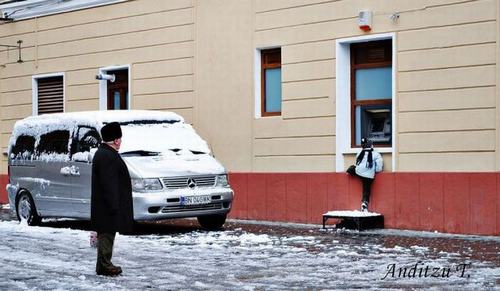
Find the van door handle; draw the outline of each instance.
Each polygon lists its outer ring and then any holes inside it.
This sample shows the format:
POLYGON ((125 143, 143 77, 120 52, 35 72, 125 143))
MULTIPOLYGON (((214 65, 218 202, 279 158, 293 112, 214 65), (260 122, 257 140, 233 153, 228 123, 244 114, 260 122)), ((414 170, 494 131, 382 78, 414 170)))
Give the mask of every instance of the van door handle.
POLYGON ((71 166, 70 170, 70 174, 73 176, 80 176, 79 168, 75 166, 71 166))

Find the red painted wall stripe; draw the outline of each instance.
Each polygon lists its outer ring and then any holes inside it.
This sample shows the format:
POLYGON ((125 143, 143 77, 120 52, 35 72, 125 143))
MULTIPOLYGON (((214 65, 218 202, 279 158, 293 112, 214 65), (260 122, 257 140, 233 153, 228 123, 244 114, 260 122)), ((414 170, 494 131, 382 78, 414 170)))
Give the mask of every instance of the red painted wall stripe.
POLYGON ((419 212, 422 219, 420 219, 420 225, 422 230, 431 231, 436 230, 440 232, 444 232, 444 178, 443 174, 428 174, 424 173, 420 175, 420 184, 419 193, 420 197, 419 208, 419 212))
POLYGON ((6 190, 6 186, 8 183, 8 176, 6 175, 0 175, 0 204, 4 204, 8 203, 8 198, 6 190))
POLYGON ((497 190, 497 182, 496 184, 497 175, 493 173, 487 173, 483 174, 472 174, 470 177, 470 194, 469 198, 470 204, 470 224, 471 232, 477 234, 485 234, 494 233, 496 230, 496 222, 497 210, 496 206, 497 190))
MULTIPOLYGON (((380 173, 373 184, 370 207, 372 211, 384 214, 386 228, 406 229, 482 235, 500 235, 500 173, 380 173)), ((233 218, 320 224, 322 214, 330 210, 346 210, 359 209, 362 189, 360 181, 343 173, 230 173, 230 181, 235 193, 234 207, 229 217, 233 218), (247 183, 239 182, 247 179, 247 183)))

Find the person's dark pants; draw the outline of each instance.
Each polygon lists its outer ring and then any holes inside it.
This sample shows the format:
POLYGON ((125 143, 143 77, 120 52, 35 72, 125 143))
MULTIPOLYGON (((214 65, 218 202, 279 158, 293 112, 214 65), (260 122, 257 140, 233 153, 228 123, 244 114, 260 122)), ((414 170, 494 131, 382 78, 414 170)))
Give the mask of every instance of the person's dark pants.
POLYGON ((362 182, 363 188, 362 198, 362 202, 366 202, 369 203, 369 201, 371 193, 371 186, 373 182, 373 179, 363 177, 356 174, 355 169, 355 165, 354 167, 353 165, 349 167, 346 172, 352 176, 355 176, 360 178, 362 182))
POLYGON ((115 232, 111 233, 98 233, 97 236, 98 243, 97 248, 97 258, 96 271, 101 271, 106 270, 114 266, 111 261, 113 250, 114 241, 116 233, 115 232))
POLYGON ((371 187, 373 180, 373 179, 362 177, 358 175, 357 175, 362 181, 363 189, 362 198, 362 202, 365 202, 369 203, 369 201, 371 193, 371 187))

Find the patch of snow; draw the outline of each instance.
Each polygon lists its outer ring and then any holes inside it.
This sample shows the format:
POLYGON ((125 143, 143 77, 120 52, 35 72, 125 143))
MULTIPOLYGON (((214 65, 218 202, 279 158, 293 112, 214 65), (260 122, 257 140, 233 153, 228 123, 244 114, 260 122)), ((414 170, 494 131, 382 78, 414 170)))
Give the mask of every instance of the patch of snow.
POLYGON ((10 204, 0 204, 0 209, 5 209, 10 210, 10 204))
POLYGON ((148 156, 144 157, 138 156, 124 156, 124 161, 131 167, 140 173, 144 177, 157 177, 174 175, 175 172, 181 173, 198 174, 205 174, 210 173, 217 174, 221 174, 225 172, 224 167, 210 155, 206 154, 192 155, 176 155, 171 152, 171 153, 164 156, 148 156))
POLYGON ((44 162, 68 162, 69 160, 69 154, 48 153, 47 153, 41 153, 36 159, 44 162))
POLYGON ((414 245, 410 247, 412 249, 418 251, 429 251, 429 248, 428 247, 424 247, 416 245, 414 245))
POLYGON ((19 183, 16 183, 16 185, 10 184, 10 183, 6 185, 6 189, 7 193, 17 193, 17 192, 19 188, 19 183))
POLYGON ((13 153, 11 153, 10 158, 13 159, 34 160, 33 159, 34 157, 33 152, 26 150, 25 151, 16 155, 13 153))
POLYGON ((337 252, 336 250, 336 255, 341 256, 358 256, 359 254, 355 252, 350 251, 352 252, 350 252, 345 250, 338 250, 337 252))
POLYGON ((406 252, 404 251, 409 252, 410 250, 404 247, 403 247, 396 245, 393 249, 397 251, 406 252))
POLYGON ((48 114, 35 116, 31 116, 16 122, 10 139, 8 152, 11 152, 11 149, 18 137, 22 135, 34 136, 36 140, 35 144, 38 144, 41 136, 55 130, 68 130, 71 136, 78 125, 92 127, 98 130, 106 123, 113 122, 125 123, 139 120, 156 121, 161 122, 161 121, 184 124, 184 119, 180 116, 172 112, 168 112, 141 110, 112 110, 108 111, 91 111, 67 113, 48 114))
POLYGON ((155 152, 171 152, 172 149, 184 150, 177 153, 183 155, 187 154, 191 155, 192 153, 185 150, 189 150, 206 153, 210 153, 207 143, 197 135, 191 125, 178 123, 170 124, 167 123, 163 124, 133 124, 122 126, 122 132, 123 134, 120 152, 126 152, 130 151, 143 150, 155 152))
MULTIPOLYGON (((159 152, 164 157, 183 157, 172 163, 174 158, 169 159, 169 163, 176 166, 174 170, 183 171, 194 169, 200 172, 223 172, 224 169, 210 158, 193 153, 203 153, 207 155, 211 153, 208 145, 195 131, 191 125, 184 123, 184 119, 179 115, 169 112, 127 110, 119 112, 115 111, 79 112, 73 113, 49 114, 29 117, 16 122, 10 139, 8 152, 10 152, 17 138, 22 135, 29 135, 35 137, 35 146, 39 145, 41 136, 55 130, 68 130, 71 137, 78 126, 87 126, 92 127, 99 131, 105 123, 113 121, 122 122, 122 141, 120 152, 143 151, 159 152), (143 124, 131 123, 144 120, 143 124), (152 121, 161 123, 148 124, 152 121), (196 162, 196 164, 190 163, 185 162, 196 162)), ((31 152, 26 151, 16 156, 12 153, 10 158, 36 159, 47 162, 69 162, 69 154, 49 153, 43 153, 34 157, 31 152)), ((72 157, 73 161, 91 161, 96 150, 92 148, 91 152, 77 152, 72 157)), ((83 136, 89 131, 84 129, 79 131, 79 135, 83 136)), ((68 143, 68 153, 71 147, 72 138, 68 143)))
POLYGON ((379 213, 371 212, 364 212, 357 210, 353 210, 355 211, 330 211, 322 215, 336 216, 351 217, 365 217, 380 216, 380 214, 379 213))
POLYGON ((315 237, 311 236, 294 236, 292 237, 287 237, 283 238, 283 241, 290 242, 298 242, 296 241, 303 242, 307 242, 314 241, 315 239, 315 237))
MULTIPOLYGON (((27 183, 32 183, 37 184, 43 189, 44 189, 48 186, 50 186, 51 182, 52 181, 41 178, 23 177, 21 178, 19 178, 19 180, 27 183)), ((17 185, 18 186, 14 189, 17 193, 17 189, 19 185, 17 185)))
MULTIPOLYGON (((92 155, 91 152, 87 151, 83 152, 78 152, 72 155, 72 161, 89 162, 91 162, 93 157, 93 153, 92 155)), ((95 154, 95 151, 94 152, 95 154)))

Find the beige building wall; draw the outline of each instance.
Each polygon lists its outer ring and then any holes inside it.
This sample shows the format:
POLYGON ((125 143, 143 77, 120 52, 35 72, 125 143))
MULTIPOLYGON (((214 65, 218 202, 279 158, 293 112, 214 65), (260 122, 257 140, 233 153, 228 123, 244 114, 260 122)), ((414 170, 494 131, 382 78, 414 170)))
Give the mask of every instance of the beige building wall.
MULTIPOLYGON (((15 44, 18 39, 24 40, 22 54, 24 63, 17 64, 17 50, 0 51, 0 88, 1 148, 5 151, 11 131, 16 120, 29 116, 32 112, 32 75, 65 72, 65 111, 99 110, 99 82, 94 78, 101 67, 129 65, 131 105, 133 109, 171 110, 180 114, 191 124, 194 120, 194 111, 195 97, 194 90, 195 10, 193 0, 172 0, 166 1, 140 0, 31 19, 2 25, 0 31, 0 44, 15 44)), ((6 157, 2 156, 1 171, 6 173, 6 157)))
MULTIPOLYGON (((99 83, 94 78, 99 68, 116 65, 130 65, 132 109, 172 110, 184 116, 211 145, 214 153, 231 172, 333 172, 336 168, 336 41, 346 38, 385 33, 395 33, 396 75, 395 84, 396 126, 395 154, 383 154, 387 171, 493 171, 500 168, 500 156, 498 138, 497 102, 500 98, 498 90, 498 22, 500 11, 496 0, 465 1, 461 0, 381 1, 355 0, 326 1, 322 0, 212 0, 172 0, 166 1, 136 0, 117 4, 26 20, 0 26, 0 44, 15 44, 18 39, 23 39, 23 64, 17 64, 17 51, 0 50, 0 91, 1 147, 5 150, 14 121, 32 114, 31 85, 33 75, 65 72, 66 111, 95 110, 99 108, 99 83), (282 48, 282 116, 255 118, 255 101, 256 49, 278 46, 282 48), (373 14, 372 32, 364 33, 358 28, 357 16, 360 10, 371 10, 373 14), (397 11, 399 18, 393 22, 389 16, 397 11)), ((346 153, 344 169, 352 162, 355 156, 346 153)), ((2 172, 6 173, 6 161, 4 156, 1 165, 2 172)))
POLYGON ((253 63, 252 34, 253 21, 252 12, 252 1, 217 0, 213 1, 196 0, 196 39, 195 70, 196 118, 195 126, 198 131, 209 143, 215 156, 223 163, 225 167, 234 172, 248 172, 252 170, 252 132, 253 78, 252 69, 253 63))
MULTIPOLYGON (((395 32, 396 46, 396 110, 395 171, 495 171, 500 165, 495 164, 496 132, 496 53, 498 37, 497 24, 497 1, 491 0, 468 1, 440 0, 416 1, 275 1, 255 0, 255 47, 282 46, 283 112, 281 117, 263 118, 255 121, 255 170, 270 171, 333 171, 335 167, 335 101, 336 63, 335 40, 358 36, 395 32), (373 11, 372 31, 365 35, 358 27, 357 16, 360 9, 373 11), (389 16, 397 12, 400 16, 395 22, 389 16)), ((391 169, 393 162, 390 154, 384 154, 385 165, 391 169)), ((344 169, 354 160, 351 153, 345 156, 344 169)))

